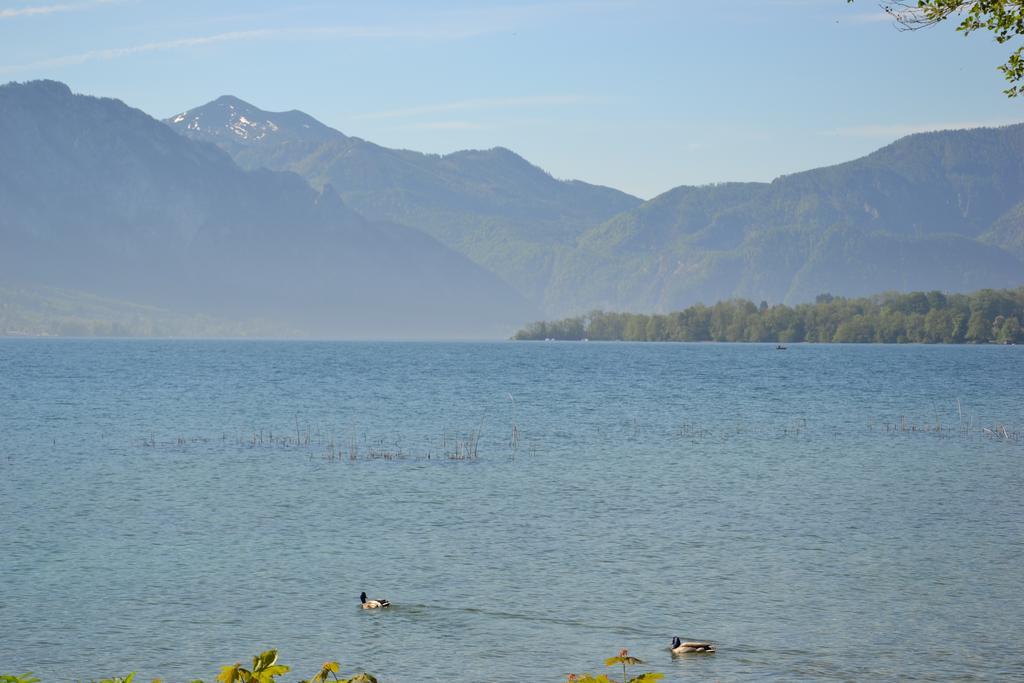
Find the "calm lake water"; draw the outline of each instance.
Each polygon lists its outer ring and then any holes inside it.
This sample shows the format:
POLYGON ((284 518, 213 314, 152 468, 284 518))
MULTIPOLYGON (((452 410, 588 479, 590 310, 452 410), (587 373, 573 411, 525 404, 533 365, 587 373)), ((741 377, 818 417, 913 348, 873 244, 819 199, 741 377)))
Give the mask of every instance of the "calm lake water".
POLYGON ((358 343, 0 340, 0 672, 34 671, 50 682, 136 672, 146 678, 213 680, 220 667, 274 646, 298 678, 311 676, 325 659, 340 659, 343 674, 367 669, 386 683, 561 681, 569 671, 604 671, 602 661, 624 647, 673 681, 856 680, 1024 680, 1024 441, 991 436, 1002 424, 1010 437, 1024 429, 1024 347, 965 347, 792 345, 785 353, 767 345, 545 343, 358 343), (719 654, 673 659, 666 648, 672 635, 715 640, 719 654), (361 589, 395 603, 388 612, 358 610, 361 589))

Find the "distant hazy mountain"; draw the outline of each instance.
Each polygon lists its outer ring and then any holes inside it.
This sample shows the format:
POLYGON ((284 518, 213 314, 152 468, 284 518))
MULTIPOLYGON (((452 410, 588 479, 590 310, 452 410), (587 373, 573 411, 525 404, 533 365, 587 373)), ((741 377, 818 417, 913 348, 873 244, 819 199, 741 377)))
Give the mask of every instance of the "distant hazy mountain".
POLYGON ((278 321, 251 319, 241 321, 218 318, 111 299, 81 292, 51 287, 31 286, 0 286, 0 336, 151 337, 180 337, 193 338, 226 337, 237 338, 302 337, 302 330, 286 328, 278 321))
POLYGON ((363 213, 420 227, 502 277, 553 316, 597 308, 661 311, 733 297, 792 303, 810 300, 823 291, 854 297, 886 290, 975 290, 982 287, 1012 287, 1024 280, 1024 126, 912 135, 856 161, 779 178, 771 183, 733 183, 701 187, 679 187, 645 203, 608 188, 556 180, 508 150, 467 151, 441 156, 387 149, 328 128, 300 112, 268 113, 234 98, 225 97, 167 121, 182 134, 217 143, 244 166, 294 170, 317 187, 333 184, 347 203, 363 213))
MULTIPOLYGON (((474 336, 502 334, 533 314, 522 298, 495 276, 415 229, 367 220, 345 205, 328 185, 316 191, 297 175, 266 170, 244 171, 217 147, 179 136, 157 120, 116 100, 73 95, 64 84, 43 81, 0 86, 0 277, 5 283, 54 286, 88 291, 115 298, 240 319, 257 317, 320 334, 347 336, 474 336)), ((287 132, 298 145, 317 135, 316 123, 297 115, 282 118, 277 131, 253 130, 252 135, 287 132)))
POLYGON ((558 180, 505 148, 465 151, 442 156, 385 148, 327 127, 301 112, 266 112, 233 97, 226 96, 166 120, 175 130, 192 138, 215 143, 230 154, 242 167, 293 171, 302 175, 315 187, 334 186, 347 204, 367 217, 398 222, 420 228, 497 274, 534 302, 542 301, 558 253, 573 247, 580 233, 620 212, 641 204, 639 199, 613 189, 580 182, 558 180))
POLYGON ((773 183, 742 183, 676 188, 591 229, 579 239, 578 248, 559 259, 547 299, 549 307, 568 312, 599 308, 663 311, 735 297, 791 303, 807 301, 822 291, 855 297, 887 290, 928 290, 971 291, 984 287, 1013 287, 1024 280, 1024 124, 1002 128, 939 132, 909 136, 857 161, 777 178, 773 183))

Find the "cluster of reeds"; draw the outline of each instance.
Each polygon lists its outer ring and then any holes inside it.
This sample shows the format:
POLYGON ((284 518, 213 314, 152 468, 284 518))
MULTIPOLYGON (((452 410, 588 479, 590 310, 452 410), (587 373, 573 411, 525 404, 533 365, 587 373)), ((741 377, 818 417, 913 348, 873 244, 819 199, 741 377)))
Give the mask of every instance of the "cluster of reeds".
MULTIPOLYGON (((176 435, 172 441, 166 443, 158 442, 155 435, 151 433, 150 435, 142 440, 142 446, 150 448, 155 448, 172 445, 181 448, 187 447, 193 445, 205 445, 219 440, 212 437, 204 436, 194 436, 176 435)), ((221 440, 227 440, 224 436, 221 440)))
POLYGON ((675 432, 676 437, 698 440, 702 440, 710 435, 710 431, 704 427, 695 423, 689 422, 684 422, 675 432))
POLYGON ((1020 430, 1009 430, 1006 425, 997 425, 992 428, 982 427, 982 433, 985 437, 997 440, 1011 441, 1017 443, 1021 442, 1022 434, 1020 430))
MULTIPOLYGON (((885 432, 929 432, 942 433, 943 429, 941 421, 937 418, 935 423, 913 423, 908 421, 905 415, 901 415, 898 422, 884 422, 885 432)), ((951 431, 947 427, 946 432, 951 431)))
POLYGON ((511 433, 509 442, 509 446, 513 455, 518 451, 519 445, 519 431, 515 416, 515 400, 513 395, 509 392, 508 396, 511 402, 511 433))
POLYGON ((932 423, 928 422, 920 423, 908 421, 905 416, 901 416, 898 422, 884 423, 885 432, 907 434, 927 434, 941 438, 959 438, 963 439, 983 437, 998 441, 1020 442, 1024 434, 1019 430, 1000 423, 992 426, 976 426, 971 422, 966 422, 956 427, 944 426, 939 422, 932 423))
POLYGON ((170 445, 182 448, 194 445, 203 445, 218 442, 225 444, 230 441, 241 447, 251 448, 264 447, 279 449, 291 449, 319 444, 321 435, 308 430, 304 433, 297 433, 296 436, 276 434, 271 430, 262 430, 235 434, 230 440, 225 432, 218 438, 202 435, 176 435, 171 442, 159 442, 153 433, 142 440, 142 446, 152 448, 162 447, 170 445))
MULTIPOLYGON (((433 460, 474 461, 480 458, 483 439, 483 419, 476 427, 467 431, 444 428, 437 440, 429 440, 420 448, 409 449, 404 446, 401 437, 396 435, 370 437, 365 433, 340 438, 316 426, 302 426, 297 419, 294 433, 283 434, 272 429, 255 429, 230 436, 225 432, 218 437, 177 435, 167 440, 159 440, 153 432, 140 440, 144 448, 183 450, 196 446, 209 446, 214 443, 221 447, 232 445, 239 449, 275 451, 302 451, 312 458, 319 456, 328 461, 366 461, 433 460)), ((513 421, 509 448, 512 455, 520 448, 520 431, 513 421)), ((539 452, 539 444, 529 441, 529 454, 534 455, 539 452)))
POLYGON ((333 438, 328 442, 323 453, 324 458, 330 461, 346 460, 350 462, 380 460, 443 460, 462 461, 479 459, 481 432, 477 429, 464 434, 456 432, 452 433, 444 429, 436 448, 428 447, 423 451, 418 452, 405 450, 399 438, 387 439, 379 437, 371 440, 364 436, 362 440, 352 436, 342 445, 336 445, 333 438))
MULTIPOLYGON (((800 440, 807 439, 838 438, 843 434, 844 427, 825 424, 806 417, 789 418, 786 422, 775 426, 756 421, 748 424, 738 420, 727 420, 717 424, 704 424, 693 421, 685 421, 671 431, 673 437, 696 443, 708 441, 726 442, 746 434, 764 436, 774 433, 775 437, 800 440)), ((869 430, 896 434, 925 434, 940 438, 976 438, 980 436, 995 440, 1018 443, 1024 440, 1024 432, 999 422, 992 426, 981 426, 973 415, 966 415, 957 401, 959 421, 952 420, 945 422, 938 410, 933 409, 932 416, 924 419, 913 419, 901 414, 894 420, 868 424, 869 430)))
MULTIPOLYGON (((480 459, 485 415, 480 420, 476 427, 468 431, 442 429, 439 441, 425 444, 422 448, 409 450, 403 446, 400 438, 396 436, 369 438, 364 431, 361 436, 336 437, 334 429, 321 429, 320 425, 304 424, 294 415, 294 432, 260 428, 238 432, 229 438, 227 431, 218 439, 206 436, 176 436, 172 441, 159 441, 153 433, 142 439, 142 446, 150 448, 184 449, 197 445, 209 444, 219 441, 223 446, 233 442, 238 448, 276 450, 303 450, 312 458, 318 455, 329 461, 388 460, 435 460, 474 461, 480 459)), ((509 457, 514 458, 523 445, 524 437, 516 418, 516 399, 509 393, 511 409, 507 447, 509 457)), ((531 456, 540 453, 540 443, 529 438, 526 449, 531 456)), ((638 430, 638 423, 634 417, 634 430, 638 430)))
MULTIPOLYGON (((366 460, 404 460, 416 457, 404 452, 400 439, 396 438, 391 442, 382 437, 369 441, 365 437, 362 445, 357 437, 351 437, 343 444, 339 442, 337 446, 333 436, 327 443, 322 455, 327 461, 340 461, 345 460, 354 462, 361 459, 366 460)), ((310 452, 310 459, 314 454, 310 452)))
POLYGON ((901 415, 898 421, 884 423, 886 432, 901 433, 920 433, 931 434, 946 438, 959 437, 964 438, 980 436, 1000 441, 1020 442, 1023 433, 1018 429, 1013 429, 1004 424, 997 424, 991 427, 984 426, 977 423, 973 414, 965 415, 961 402, 958 398, 956 402, 958 419, 956 426, 944 426, 938 410, 933 408, 934 416, 934 421, 915 422, 909 421, 905 415, 901 415))
MULTIPOLYGON (((772 428, 768 425, 761 423, 750 425, 741 420, 737 419, 714 425, 708 425, 690 421, 684 421, 677 427, 673 429, 671 433, 673 437, 688 440, 695 443, 710 440, 725 442, 745 434, 754 433, 761 435, 767 434, 772 428)), ((781 431, 790 435, 794 433, 794 427, 786 427, 781 431)), ((799 424, 798 420, 793 424, 799 424)))
POLYGON ((446 429, 442 434, 441 449, 442 457, 449 460, 476 460, 479 456, 480 432, 479 428, 466 434, 459 434, 449 435, 446 429))
POLYGON ((792 437, 800 437, 802 433, 807 431, 807 418, 797 418, 792 420, 789 424, 783 426, 781 431, 783 436, 792 437))

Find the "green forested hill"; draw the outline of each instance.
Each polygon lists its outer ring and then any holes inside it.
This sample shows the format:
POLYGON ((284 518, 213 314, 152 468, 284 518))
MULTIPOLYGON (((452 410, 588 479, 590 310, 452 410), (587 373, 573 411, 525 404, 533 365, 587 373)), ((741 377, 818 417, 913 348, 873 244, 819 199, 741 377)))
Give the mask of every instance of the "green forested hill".
POLYGON ((244 166, 294 170, 317 187, 331 186, 357 211, 420 228, 498 275, 550 315, 567 315, 596 308, 663 311, 736 297, 790 303, 812 300, 821 291, 856 297, 884 290, 970 291, 988 287, 1014 287, 1024 281, 1024 124, 1000 128, 951 131, 911 135, 855 161, 780 177, 770 183, 733 183, 673 189, 645 203, 612 189, 556 180, 508 150, 465 151, 442 156, 384 148, 323 126, 300 112, 268 113, 233 98, 224 98, 167 121, 183 134, 217 143, 244 166))
POLYGON ((861 159, 836 166, 781 177, 772 182, 676 188, 587 231, 579 240, 577 248, 559 258, 545 302, 547 310, 571 312, 595 307, 662 311, 735 297, 791 303, 809 300, 824 290, 855 297, 884 289, 968 291, 985 287, 1009 287, 1024 282, 1024 211, 1024 124, 1002 128, 932 133, 909 136, 861 159))

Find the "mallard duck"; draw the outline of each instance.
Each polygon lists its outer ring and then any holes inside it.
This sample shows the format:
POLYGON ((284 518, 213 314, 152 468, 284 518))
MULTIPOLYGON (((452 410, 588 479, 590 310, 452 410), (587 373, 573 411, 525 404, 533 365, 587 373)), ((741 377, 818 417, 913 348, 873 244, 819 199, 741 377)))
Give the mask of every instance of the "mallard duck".
POLYGON ((684 642, 677 636, 672 638, 671 649, 673 655, 692 653, 713 653, 716 651, 714 645, 709 642, 704 642, 692 641, 684 642))
POLYGON ((385 599, 368 600, 365 592, 362 592, 360 596, 361 604, 361 609, 373 609, 390 607, 390 602, 385 599))

